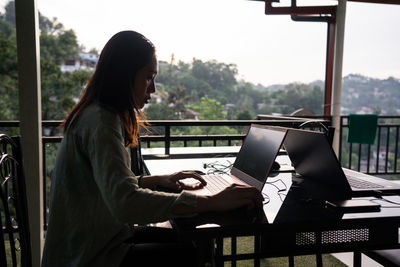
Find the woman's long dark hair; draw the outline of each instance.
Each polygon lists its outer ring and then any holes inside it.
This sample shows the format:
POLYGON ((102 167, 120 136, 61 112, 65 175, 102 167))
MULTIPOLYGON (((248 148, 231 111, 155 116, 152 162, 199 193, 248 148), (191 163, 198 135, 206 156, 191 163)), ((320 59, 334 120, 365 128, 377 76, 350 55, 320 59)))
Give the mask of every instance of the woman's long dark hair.
POLYGON ((101 53, 94 73, 91 77, 79 101, 67 116, 61 125, 65 133, 76 120, 84 109, 92 103, 97 102, 104 107, 117 113, 123 123, 125 131, 125 146, 136 146, 140 127, 145 125, 145 118, 143 113, 135 103, 134 98, 133 86, 136 74, 142 68, 149 63, 155 53, 155 47, 148 39, 139 33, 132 31, 123 31, 114 35, 106 44, 101 53))

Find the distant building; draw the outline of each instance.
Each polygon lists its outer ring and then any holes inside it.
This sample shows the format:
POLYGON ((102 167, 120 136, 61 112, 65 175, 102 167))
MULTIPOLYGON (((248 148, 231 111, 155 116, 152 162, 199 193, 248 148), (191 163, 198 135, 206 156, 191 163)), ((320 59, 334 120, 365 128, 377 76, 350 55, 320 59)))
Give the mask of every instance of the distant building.
POLYGON ((159 66, 162 67, 166 67, 170 65, 171 64, 166 61, 159 60, 161 61, 158 61, 159 66))
POLYGON ((224 105, 224 110, 226 111, 230 109, 231 108, 233 108, 237 105, 230 103, 228 103, 224 105))
POLYGON ((82 52, 79 53, 79 58, 72 58, 68 60, 65 61, 61 66, 61 71, 64 72, 70 72, 83 69, 88 70, 94 70, 98 60, 98 55, 94 53, 82 52))
POLYGON ((368 107, 363 106, 360 110, 355 113, 360 114, 369 114, 374 113, 373 109, 372 109, 368 107))

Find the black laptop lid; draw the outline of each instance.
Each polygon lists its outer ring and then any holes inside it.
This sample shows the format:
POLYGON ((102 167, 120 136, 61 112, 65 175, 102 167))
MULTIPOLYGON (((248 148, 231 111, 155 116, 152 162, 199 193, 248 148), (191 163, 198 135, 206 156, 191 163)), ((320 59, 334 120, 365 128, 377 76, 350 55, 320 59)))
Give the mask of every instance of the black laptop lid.
POLYGON ((295 169, 305 180, 311 180, 310 186, 314 191, 321 187, 321 191, 325 191, 329 193, 329 199, 346 199, 351 198, 352 191, 339 162, 325 134, 319 132, 294 129, 289 129, 286 138, 284 142, 284 146, 295 169))
POLYGON ((264 184, 282 144, 287 130, 278 130, 271 127, 260 125, 253 125, 250 128, 248 133, 238 154, 233 167, 242 172, 254 178, 264 184))

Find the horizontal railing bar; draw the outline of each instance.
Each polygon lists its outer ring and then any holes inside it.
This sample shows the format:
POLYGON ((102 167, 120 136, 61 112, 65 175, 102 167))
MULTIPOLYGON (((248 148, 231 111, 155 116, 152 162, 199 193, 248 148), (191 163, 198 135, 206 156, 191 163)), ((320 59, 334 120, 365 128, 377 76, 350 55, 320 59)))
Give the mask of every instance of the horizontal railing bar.
MULTIPOLYGON (((185 141, 204 140, 235 140, 244 139, 245 135, 246 134, 238 134, 234 135, 171 135, 169 138, 170 141, 185 141)), ((141 141, 165 141, 166 136, 164 135, 141 135, 140 137, 141 141)))
MULTIPOLYGON (((202 126, 226 125, 237 125, 239 126, 253 124, 268 124, 275 123, 279 124, 294 123, 301 123, 307 121, 306 119, 298 118, 293 118, 287 117, 288 119, 283 120, 278 118, 274 119, 262 120, 149 120, 150 126, 158 126, 162 125, 171 126, 178 126, 185 125, 189 126, 198 125, 202 126)), ((61 120, 42 120, 42 126, 49 127, 59 127, 62 122, 61 120)), ((18 120, 1 120, 0 125, 3 127, 18 127, 20 123, 18 120)), ((318 121, 325 122, 329 122, 321 119, 318 121)))
POLYGON ((150 160, 171 159, 183 159, 204 158, 215 158, 217 159, 223 157, 235 157, 237 156, 237 152, 217 152, 213 153, 195 153, 191 154, 187 153, 183 154, 184 153, 178 154, 150 154, 142 155, 144 160, 150 160))
POLYGON ((61 136, 42 136, 43 143, 60 143, 62 141, 63 137, 61 136))
POLYGON ((0 127, 19 127, 19 123, 21 122, 13 120, 12 120, 9 120, 5 121, 0 121, 0 127))
MULTIPOLYGON (((380 115, 379 114, 378 119, 389 119, 393 118, 394 119, 400 119, 400 116, 398 115, 380 115)), ((347 115, 343 115, 340 117, 344 118, 348 118, 351 116, 347 115)))
MULTIPOLYGON (((382 128, 389 127, 395 127, 400 126, 400 122, 399 124, 389 123, 378 123, 377 126, 382 128)), ((349 125, 350 124, 346 123, 341 126, 343 127, 349 127, 349 125)))
MULTIPOLYGON (((305 122, 307 120, 295 119, 293 120, 171 120, 167 121, 161 120, 150 120, 149 122, 151 126, 225 126, 229 125, 240 126, 244 126, 252 124, 256 124, 269 125, 273 124, 280 125, 292 125, 293 123, 297 124, 305 122)), ((322 123, 326 121, 321 120, 322 123)))

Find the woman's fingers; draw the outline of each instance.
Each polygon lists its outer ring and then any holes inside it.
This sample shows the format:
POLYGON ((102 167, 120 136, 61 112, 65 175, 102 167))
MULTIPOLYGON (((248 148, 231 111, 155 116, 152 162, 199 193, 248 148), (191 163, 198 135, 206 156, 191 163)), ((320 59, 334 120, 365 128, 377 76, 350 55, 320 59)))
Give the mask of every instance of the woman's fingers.
POLYGON ((179 181, 176 183, 179 183, 181 189, 186 190, 194 190, 199 189, 205 186, 200 182, 191 183, 187 183, 179 181))
POLYGON ((195 172, 187 171, 182 171, 184 172, 179 172, 174 174, 175 178, 178 180, 189 178, 193 178, 197 180, 204 186, 208 183, 203 179, 201 175, 195 172))
POLYGON ((245 185, 237 184, 232 184, 231 186, 214 196, 218 202, 222 204, 221 208, 225 209, 236 208, 246 206, 249 208, 253 208, 256 206, 262 206, 262 201, 264 200, 260 191, 253 187, 245 185), (226 206, 222 203, 230 204, 226 206))

